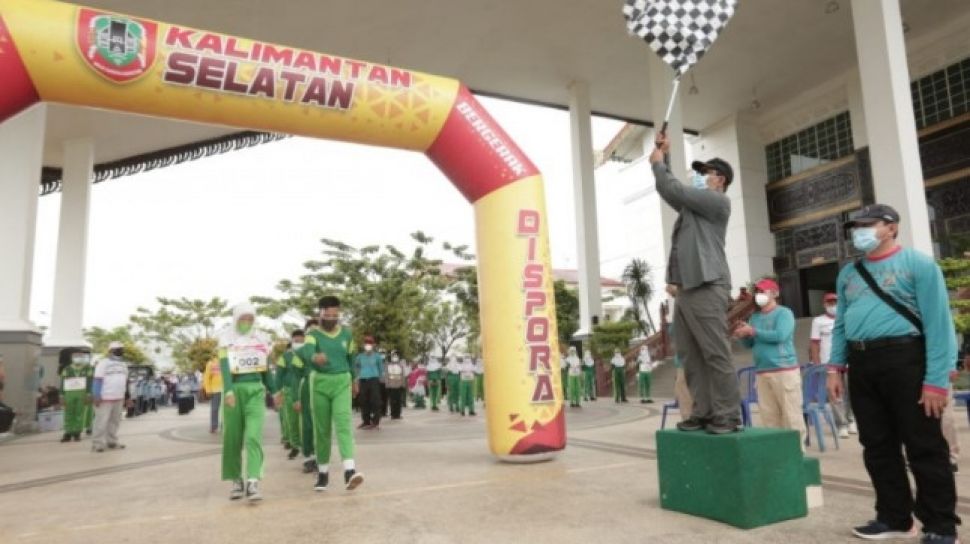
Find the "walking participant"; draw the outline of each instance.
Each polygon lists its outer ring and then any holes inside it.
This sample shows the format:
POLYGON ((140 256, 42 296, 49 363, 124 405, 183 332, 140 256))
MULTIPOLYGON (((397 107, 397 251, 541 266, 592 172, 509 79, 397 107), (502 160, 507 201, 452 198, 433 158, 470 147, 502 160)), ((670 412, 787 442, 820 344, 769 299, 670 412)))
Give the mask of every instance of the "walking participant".
POLYGON ((430 394, 431 411, 439 411, 438 405, 441 399, 442 375, 442 365, 440 359, 432 357, 427 367, 427 381, 430 394))
POLYGON ((91 403, 91 392, 93 377, 93 371, 91 367, 91 352, 86 350, 79 350, 71 353, 71 364, 67 365, 60 373, 64 402, 64 434, 60 442, 81 441, 81 433, 84 428, 86 409, 91 403))
MULTIPOLYGON (((292 406, 299 415, 301 446, 301 452, 303 456, 303 473, 310 474, 318 474, 318 467, 315 452, 313 411, 308 408, 310 404, 308 383, 310 364, 303 358, 302 349, 296 352, 304 363, 302 371, 293 375, 297 388, 295 400, 292 406)), ((311 330, 320 330, 319 320, 314 317, 306 321, 304 329, 305 333, 304 344, 311 330)))
POLYGON ((670 143, 666 135, 661 133, 649 158, 655 178, 657 194, 679 214, 674 225, 665 282, 677 286, 674 319, 679 339, 677 346, 694 403, 692 417, 678 423, 677 428, 685 432, 705 429, 714 435, 741 431, 740 390, 731 356, 725 320, 729 305, 731 280, 725 253, 725 235, 731 212, 731 202, 725 192, 733 180, 733 170, 727 162, 717 158, 704 162, 695 161, 692 165, 693 175, 691 186, 684 185, 674 177, 664 162, 670 143))
POLYGON ((474 400, 475 374, 475 365, 470 357, 461 362, 460 371, 459 410, 462 416, 466 416, 466 410, 470 416, 476 416, 474 400))
POLYGON ((109 356, 98 361, 94 371, 94 382, 92 388, 93 403, 95 407, 95 415, 92 451, 99 453, 106 449, 122 449, 126 447, 118 441, 118 431, 125 401, 125 396, 128 385, 128 365, 124 358, 124 345, 120 342, 114 341, 109 344, 109 356))
POLYGON ((869 523, 852 529, 859 538, 880 539, 917 536, 914 515, 922 522, 922 543, 953 544, 957 542, 956 488, 947 443, 942 432, 940 418, 948 402, 949 377, 957 357, 956 339, 946 286, 941 270, 932 257, 897 244, 900 215, 888 205, 872 204, 855 213, 846 226, 852 229, 852 244, 866 256, 841 270, 837 280, 838 302, 827 385, 831 399, 840 400, 843 392, 841 372, 847 371, 853 411, 857 423, 865 464, 876 494, 876 518, 869 523), (914 500, 907 472, 911 472, 917 486, 914 500))
POLYGON ((485 397, 484 372, 484 361, 480 358, 475 359, 475 399, 482 402, 484 407, 485 397))
POLYGON ((624 403, 628 402, 626 396, 626 383, 625 376, 626 362, 619 349, 615 349, 613 357, 611 360, 614 396, 615 403, 624 403))
MULTIPOLYGON (((810 334, 809 359, 812 364, 828 365, 830 357, 832 342, 832 332, 834 327, 837 308, 837 295, 833 293, 826 293, 823 298, 825 312, 813 319, 810 334)), ((855 434, 856 430, 854 419, 852 415, 848 389, 845 389, 844 397, 841 402, 830 402, 836 425, 839 427, 839 438, 849 438, 850 434, 855 434)))
POLYGON ((597 397, 596 394, 596 371, 594 359, 589 351, 584 354, 583 361, 583 374, 584 396, 584 400, 589 401, 595 401, 597 397))
POLYGON ((379 425, 382 414, 381 381, 385 373, 385 363, 383 355, 375 351, 375 343, 373 337, 367 335, 364 340, 364 351, 356 355, 354 362, 354 374, 357 378, 359 390, 359 400, 362 418, 362 423, 358 428, 365 430, 374 430, 379 429, 379 425))
POLYGON ((454 413, 459 412, 460 375, 460 366, 455 357, 451 357, 447 365, 446 370, 447 400, 449 408, 449 412, 454 413))
POLYGON ((308 374, 304 382, 304 388, 308 391, 309 409, 313 412, 314 436, 318 475, 314 490, 325 491, 329 484, 329 466, 331 455, 332 435, 336 434, 337 445, 343 462, 345 489, 354 491, 364 480, 363 474, 357 472, 354 459, 355 447, 352 426, 351 396, 359 391, 359 386, 353 375, 352 354, 357 352, 351 329, 340 325, 340 300, 334 296, 323 296, 319 302, 321 328, 307 331, 306 343, 298 355, 305 361, 308 374))
POLYGON ((287 350, 282 354, 277 364, 281 379, 277 384, 279 390, 276 405, 280 407, 280 411, 284 418, 286 432, 285 441, 289 449, 288 459, 292 460, 299 456, 303 441, 300 414, 293 408, 299 397, 299 385, 304 373, 304 363, 297 353, 305 345, 305 334, 303 330, 298 329, 291 332, 291 340, 287 350))
POLYGON ((203 389, 210 400, 210 433, 214 433, 218 432, 220 424, 220 414, 222 402, 222 396, 223 384, 220 361, 218 356, 207 362, 203 376, 203 389))
POLYGON ((233 482, 230 494, 230 500, 238 500, 245 496, 250 501, 261 501, 262 497, 259 484, 264 475, 263 430, 266 408, 266 393, 275 391, 268 360, 272 349, 271 341, 254 328, 256 309, 246 302, 234 307, 232 328, 224 333, 220 339, 219 353, 221 374, 223 378, 224 422, 222 461, 222 480, 233 482), (243 481, 243 451, 246 458, 246 482, 243 481))
POLYGON ((393 351, 391 353, 391 359, 386 368, 387 377, 386 382, 386 387, 388 392, 390 408, 390 416, 392 420, 401 420, 402 406, 405 400, 406 388, 405 366, 401 363, 399 355, 393 351))
POLYGON ((571 346, 568 351, 568 355, 565 359, 568 366, 568 385, 567 390, 571 407, 581 407, 580 402, 580 396, 581 382, 583 371, 583 365, 577 354, 576 348, 571 346))
POLYGON ((759 309, 750 319, 748 323, 740 325, 733 334, 744 346, 753 350, 759 408, 762 422, 765 427, 793 429, 799 432, 799 438, 803 448, 806 431, 803 407, 802 381, 794 346, 795 317, 790 309, 777 303, 780 290, 778 284, 773 279, 763 279, 755 284, 755 302, 759 309))
POLYGON ((653 364, 648 347, 642 346, 638 356, 638 391, 641 403, 653 403, 651 392, 651 376, 653 364))

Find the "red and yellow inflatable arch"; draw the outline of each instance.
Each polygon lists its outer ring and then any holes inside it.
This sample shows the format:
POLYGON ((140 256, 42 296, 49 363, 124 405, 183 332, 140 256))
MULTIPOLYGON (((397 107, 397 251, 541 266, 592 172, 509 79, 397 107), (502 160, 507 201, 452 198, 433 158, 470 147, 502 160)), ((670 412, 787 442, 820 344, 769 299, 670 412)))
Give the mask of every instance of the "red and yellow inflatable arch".
POLYGON ((487 415, 491 451, 505 460, 545 459, 566 446, 543 182, 537 169, 462 84, 454 80, 383 65, 271 44, 57 2, 29 0, 0 0, 0 122, 41 100, 213 124, 408 149, 426 153, 475 208, 483 346, 488 394, 487 415))

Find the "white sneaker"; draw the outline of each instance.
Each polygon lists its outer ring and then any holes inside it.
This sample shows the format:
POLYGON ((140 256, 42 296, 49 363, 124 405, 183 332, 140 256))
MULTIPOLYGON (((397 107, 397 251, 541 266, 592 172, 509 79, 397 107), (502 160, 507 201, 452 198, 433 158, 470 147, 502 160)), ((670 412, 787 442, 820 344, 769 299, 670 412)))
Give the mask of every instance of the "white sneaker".
POLYGON ((251 502, 261 501, 263 498, 259 488, 259 482, 255 480, 251 480, 247 482, 246 489, 246 495, 247 499, 251 502))
POLYGON ((843 426, 839 428, 838 437, 844 439, 849 438, 850 435, 849 430, 847 426, 843 426))
POLYGON ((853 435, 858 433, 858 431, 857 426, 855 422, 850 422, 848 426, 848 432, 853 435))
POLYGON ((242 498, 245 491, 244 484, 242 480, 234 480, 233 483, 230 494, 230 500, 238 500, 242 498))

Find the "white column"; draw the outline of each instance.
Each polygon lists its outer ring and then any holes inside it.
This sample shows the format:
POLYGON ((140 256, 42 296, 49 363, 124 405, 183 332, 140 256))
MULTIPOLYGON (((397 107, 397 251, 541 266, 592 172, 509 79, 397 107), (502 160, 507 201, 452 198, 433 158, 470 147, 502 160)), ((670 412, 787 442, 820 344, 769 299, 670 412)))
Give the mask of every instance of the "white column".
POLYGON ((932 255, 932 246, 914 116, 911 100, 909 76, 900 9, 898 0, 852 0, 853 20, 865 118, 865 125, 868 138, 876 201, 895 207, 901 216, 900 243, 932 255))
POLYGON ((36 220, 45 131, 46 105, 40 104, 26 110, 0 124, 0 213, 0 247, 3 253, 0 269, 0 331, 36 331, 36 327, 29 321, 29 313, 35 238, 36 220))
MULTIPOLYGON (((661 129, 672 90, 672 83, 675 75, 674 71, 654 54, 648 54, 647 66, 651 101, 650 114, 655 126, 655 133, 661 129)), ((675 177, 683 182, 688 182, 688 167, 686 157, 682 117, 682 102, 687 93, 683 90, 689 85, 683 81, 668 122, 667 135, 671 142, 670 153, 670 166, 675 177)), ((672 208, 661 201, 661 223, 663 228, 664 254, 669 255, 672 232, 678 214, 672 208)), ((655 137, 645 139, 645 153, 648 154, 653 150, 655 137)), ((662 282, 666 272, 666 261, 663 268, 655 272, 655 279, 662 282)))
POLYGON ((573 179, 577 234, 578 282, 580 313, 579 335, 591 333, 593 316, 602 319, 602 305, 600 287, 600 270, 596 199, 591 130, 591 109, 588 85, 584 82, 573 82, 569 87, 569 100, 573 179))
POLYGON ((94 164, 94 146, 92 140, 86 138, 66 141, 64 145, 64 159, 62 193, 51 328, 47 346, 73 346, 88 345, 82 334, 82 323, 84 304, 84 296, 91 183, 94 164))
POLYGON ((847 75, 846 88, 846 93, 848 102, 854 151, 869 146, 865 113, 861 85, 861 80, 857 70, 853 70, 847 75))

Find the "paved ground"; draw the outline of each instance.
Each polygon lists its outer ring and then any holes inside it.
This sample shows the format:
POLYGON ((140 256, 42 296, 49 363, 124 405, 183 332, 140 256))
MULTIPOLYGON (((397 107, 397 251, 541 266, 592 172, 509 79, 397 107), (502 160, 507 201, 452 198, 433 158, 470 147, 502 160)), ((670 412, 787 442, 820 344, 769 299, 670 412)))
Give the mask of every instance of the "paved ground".
MULTIPOLYGON (((89 452, 90 442, 60 444, 58 432, 22 437, 0 443, 0 543, 108 543, 203 542, 207 544, 263 542, 528 543, 813 543, 852 542, 847 527, 871 517, 873 499, 855 439, 843 441, 841 450, 822 453, 825 506, 811 511, 807 518, 750 531, 659 509, 653 433, 658 426, 660 405, 616 405, 604 399, 569 412, 569 447, 555 461, 529 466, 503 464, 494 460, 487 451, 483 420, 408 409, 402 422, 388 422, 380 432, 358 432, 358 465, 368 481, 352 495, 334 487, 324 494, 314 494, 311 478, 299 472, 298 461, 287 461, 280 446, 277 418, 269 418, 266 433, 267 464, 263 503, 255 506, 227 501, 228 484, 219 481, 220 440, 207 432, 207 405, 181 418, 172 409, 122 422, 121 435, 128 449, 96 455, 89 452)), ((970 475, 958 475, 958 490, 970 496, 970 475)), ((959 511, 970 517, 970 498, 961 497, 959 511)), ((965 418, 958 419, 964 440, 970 439, 965 418)))

